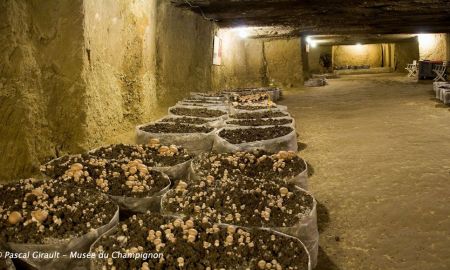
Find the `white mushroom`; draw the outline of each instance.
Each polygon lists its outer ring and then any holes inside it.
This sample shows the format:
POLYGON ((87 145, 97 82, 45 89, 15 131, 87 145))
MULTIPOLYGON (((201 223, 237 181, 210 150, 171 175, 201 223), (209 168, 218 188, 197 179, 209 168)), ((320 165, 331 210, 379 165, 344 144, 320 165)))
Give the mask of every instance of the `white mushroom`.
POLYGON ((184 258, 183 257, 179 257, 178 256, 177 261, 179 267, 183 267, 184 265, 184 258))
POLYGON ((285 187, 281 187, 279 191, 280 191, 281 196, 286 196, 289 192, 289 190, 285 187))
POLYGON ((17 224, 18 223, 22 220, 22 216, 21 213, 20 213, 16 211, 12 212, 11 212, 8 217, 8 222, 13 225, 17 224))
POLYGON ((260 260, 257 265, 258 265, 259 269, 265 269, 266 265, 266 262, 264 260, 260 260))
POLYGON ((33 215, 31 216, 39 222, 42 223, 48 218, 48 212, 45 210, 35 210, 37 211, 32 211, 31 215, 33 215))

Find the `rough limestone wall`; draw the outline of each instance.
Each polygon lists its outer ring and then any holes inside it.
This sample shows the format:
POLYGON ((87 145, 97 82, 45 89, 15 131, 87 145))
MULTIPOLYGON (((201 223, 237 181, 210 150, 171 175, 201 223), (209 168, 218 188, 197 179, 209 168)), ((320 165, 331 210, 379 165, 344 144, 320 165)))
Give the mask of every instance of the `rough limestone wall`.
POLYGON ((268 76, 268 59, 265 53, 265 45, 262 40, 252 39, 248 39, 243 41, 245 55, 244 57, 245 61, 240 63, 239 69, 235 70, 234 75, 236 76, 234 80, 238 79, 237 85, 242 87, 267 86, 271 80, 268 76))
POLYGON ((283 87, 295 87, 303 84, 303 68, 300 42, 299 38, 269 40, 265 39, 242 39, 232 31, 220 32, 219 35, 223 41, 223 48, 222 65, 213 67, 213 89, 218 90, 245 87, 255 87, 268 86, 272 84, 283 87))
POLYGON ((264 63, 263 52, 263 44, 261 40, 253 39, 242 39, 231 30, 229 31, 219 31, 218 35, 222 40, 223 49, 222 54, 222 64, 218 66, 213 66, 213 89, 216 90, 229 89, 243 87, 257 87, 268 84, 268 80, 266 76, 266 67, 264 63))
POLYGON ((405 69, 407 65, 413 63, 414 60, 419 60, 420 55, 419 54, 419 46, 417 38, 416 37, 404 41, 395 43, 395 69, 397 72, 408 73, 405 69))
POLYGON ((382 44, 383 52, 383 67, 388 67, 395 68, 395 58, 394 60, 395 54, 395 44, 393 43, 384 43, 382 44))
POLYGON ((89 133, 85 143, 86 149, 113 142, 120 142, 122 138, 121 134, 129 135, 136 125, 156 120, 167 113, 167 108, 189 94, 190 91, 209 91, 211 87, 212 35, 213 24, 190 11, 173 7, 168 1, 158 0, 148 0, 118 1, 100 0, 98 1, 85 1, 85 61, 84 74, 88 87, 88 111, 87 124, 89 133))
MULTIPOLYGON (((324 68, 320 65, 320 57, 322 53, 326 53, 330 54, 331 57, 332 53, 332 46, 325 46, 327 45, 320 46, 320 45, 315 48, 310 47, 309 52, 308 54, 307 52, 309 67, 309 71, 313 74, 317 74, 325 72, 324 68)), ((332 65, 333 67, 333 62, 332 65)))
POLYGON ((446 36, 446 53, 447 57, 446 60, 449 61, 450 61, 450 33, 447 33, 446 36))
POLYGON ((114 136, 132 130, 136 124, 142 123, 161 116, 162 109, 158 106, 156 95, 156 81, 155 60, 156 48, 155 44, 156 22, 156 0, 111 1, 107 0, 84 1, 85 20, 84 25, 85 34, 84 65, 83 73, 87 84, 88 99, 86 124, 88 128, 88 133, 84 144, 86 149, 106 143, 114 141, 114 136))
POLYGON ((65 0, 55 2, 29 1, 0 1, 0 4, 0 108, 0 182, 11 181, 16 178, 32 176, 38 173, 39 165, 42 160, 65 152, 78 151, 81 147, 79 143, 84 134, 83 122, 85 115, 78 110, 84 102, 84 87, 80 79, 82 27, 81 28, 82 13, 81 2, 65 0))
POLYGON ((382 59, 382 44, 370 44, 366 45, 343 45, 333 46, 333 66, 354 65, 369 65, 372 67, 381 67, 382 59))
POLYGON ((429 34, 423 35, 423 38, 419 37, 419 44, 420 60, 426 60, 439 61, 448 60, 447 51, 447 42, 448 34, 442 34, 429 34))
POLYGON ((264 54, 267 64, 267 77, 269 78, 270 82, 282 87, 287 88, 297 87, 303 85, 303 71, 300 38, 291 38, 289 39, 280 39, 263 41, 264 49, 264 54))
POLYGON ((306 81, 311 78, 312 74, 311 70, 310 72, 309 60, 307 50, 307 43, 306 38, 307 37, 303 36, 301 38, 301 51, 303 71, 303 77, 304 81, 306 81))
POLYGON ((211 72, 213 48, 213 36, 214 24, 204 19, 200 16, 190 11, 172 7, 169 1, 163 0, 159 0, 157 8, 158 21, 157 21, 156 44, 157 102, 162 106, 171 106, 184 97, 188 96, 190 91, 211 91, 211 72))
POLYGON ((44 1, 32 0, 0 1, 0 42, 1 46, 0 57, 0 181, 29 176, 38 173, 39 165, 47 159, 70 153, 78 153, 110 142, 120 142, 123 134, 131 138, 136 124, 154 120, 167 113, 167 107, 192 90, 209 90, 211 85, 212 39, 212 23, 189 11, 183 11, 170 6, 170 2, 162 0, 120 0, 116 1, 100 0, 96 1, 78 0, 44 1))

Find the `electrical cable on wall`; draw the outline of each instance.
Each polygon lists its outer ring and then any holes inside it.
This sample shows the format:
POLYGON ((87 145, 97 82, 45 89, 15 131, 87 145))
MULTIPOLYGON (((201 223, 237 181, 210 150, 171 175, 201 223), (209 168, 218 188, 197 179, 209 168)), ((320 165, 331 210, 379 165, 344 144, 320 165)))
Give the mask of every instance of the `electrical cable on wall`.
POLYGON ((191 8, 198 8, 200 11, 202 16, 205 20, 217 22, 218 20, 211 18, 207 17, 200 6, 198 6, 194 5, 187 0, 184 0, 184 2, 188 4, 191 8))

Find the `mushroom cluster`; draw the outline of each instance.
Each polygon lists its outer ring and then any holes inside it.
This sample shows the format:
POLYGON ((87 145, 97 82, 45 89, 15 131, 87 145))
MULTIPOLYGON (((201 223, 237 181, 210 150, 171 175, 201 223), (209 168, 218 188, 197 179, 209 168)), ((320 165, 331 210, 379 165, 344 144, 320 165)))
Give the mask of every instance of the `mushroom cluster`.
POLYGON ((268 231, 257 229, 251 230, 229 225, 219 225, 210 223, 207 218, 196 220, 189 218, 164 217, 158 214, 147 214, 145 215, 135 215, 121 223, 116 231, 104 236, 96 243, 91 251, 98 252, 105 252, 109 254, 116 252, 127 254, 146 253, 161 253, 163 257, 153 258, 146 258, 142 256, 138 258, 128 259, 104 259, 99 258, 94 261, 95 269, 184 269, 237 269, 243 267, 247 269, 288 269, 307 270, 308 256, 302 245, 298 240, 268 231), (263 260, 265 268, 261 268, 263 260))
POLYGON ((173 156, 177 154, 178 154, 178 150, 177 146, 173 145, 169 145, 171 146, 161 146, 158 150, 159 155, 164 156, 173 156))
POLYGON ((151 169, 142 159, 138 159, 136 155, 132 158, 106 159, 102 157, 96 157, 92 155, 79 155, 53 161, 49 164, 43 166, 41 170, 45 173, 59 180, 78 186, 82 188, 95 189, 107 194, 115 196, 138 197, 147 197, 159 192, 170 184, 170 180, 162 173, 151 169))
POLYGON ((270 98, 269 94, 265 93, 253 93, 255 94, 250 94, 232 95, 231 100, 238 103, 256 103, 269 100, 270 98))
POLYGON ((179 214, 199 218, 206 217, 213 222, 234 224, 242 226, 259 227, 293 227, 310 214, 313 208, 314 200, 310 194, 292 184, 244 176, 228 178, 223 177, 218 184, 211 175, 207 178, 211 181, 202 180, 188 184, 182 181, 175 189, 168 192, 164 197, 162 202, 163 210, 172 214, 179 214))
POLYGON ((42 244, 46 238, 51 237, 58 239, 63 239, 80 236, 88 232, 93 228, 98 228, 110 222, 117 208, 106 196, 102 196, 96 192, 72 187, 66 185, 58 181, 53 180, 39 181, 35 179, 25 179, 13 184, 4 185, 0 190, 0 224, 1 238, 6 242, 29 243, 42 244))
POLYGON ((136 145, 118 144, 100 148, 89 153, 92 156, 109 160, 121 161, 128 162, 135 159, 141 160, 143 164, 149 167, 164 167, 173 166, 187 161, 192 159, 193 155, 189 154, 184 148, 173 145, 166 146, 161 144, 160 140, 156 138, 151 138, 146 145, 136 145))
POLYGON ((284 182, 298 175, 306 170, 306 163, 294 151, 281 151, 275 154, 270 154, 263 151, 258 151, 251 153, 247 152, 225 153, 205 153, 201 155, 193 161, 192 165, 193 173, 191 178, 204 181, 211 178, 219 180, 223 179, 238 179, 243 175, 245 176, 284 182))
MULTIPOLYGON (((124 171, 124 174, 127 179, 125 185, 134 193, 141 193, 150 190, 149 181, 150 177, 147 176, 150 174, 148 167, 144 164, 143 164, 141 160, 137 159, 131 161, 126 164, 122 164, 121 167, 124 171), (140 178, 144 178, 143 180, 140 178)), ((116 172, 115 171, 114 176, 120 176, 120 173, 116 172)))
POLYGON ((156 138, 151 138, 148 143, 148 145, 150 148, 157 149, 159 148, 161 144, 160 145, 160 140, 156 138))
POLYGON ((251 111, 258 110, 272 109, 276 108, 276 104, 270 101, 263 103, 251 104, 247 104, 243 105, 236 102, 237 103, 233 103, 234 108, 236 109, 243 110, 247 110, 251 111))

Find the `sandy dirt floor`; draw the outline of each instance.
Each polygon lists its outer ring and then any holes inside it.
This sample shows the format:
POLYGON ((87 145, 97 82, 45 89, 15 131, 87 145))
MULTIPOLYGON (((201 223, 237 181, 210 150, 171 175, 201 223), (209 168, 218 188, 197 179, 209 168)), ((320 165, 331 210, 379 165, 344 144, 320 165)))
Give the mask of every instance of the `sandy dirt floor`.
POLYGON ((450 270, 450 107, 442 105, 434 100, 431 83, 416 83, 403 75, 385 74, 381 75, 354 75, 331 80, 329 85, 321 88, 296 89, 285 92, 285 98, 280 104, 287 105, 291 114, 295 117, 302 149, 301 154, 311 166, 310 190, 314 193, 319 203, 320 251, 318 269, 363 270, 381 269, 386 270, 450 270))

